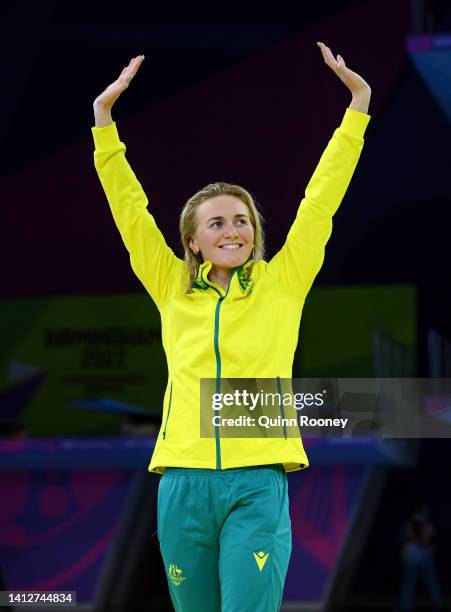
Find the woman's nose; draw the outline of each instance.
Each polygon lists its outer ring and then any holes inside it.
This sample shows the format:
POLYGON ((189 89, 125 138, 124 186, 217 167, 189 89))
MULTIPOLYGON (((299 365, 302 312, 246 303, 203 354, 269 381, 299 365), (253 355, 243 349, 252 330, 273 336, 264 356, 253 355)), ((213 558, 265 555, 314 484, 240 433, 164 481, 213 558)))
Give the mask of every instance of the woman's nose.
POLYGON ((230 224, 232 225, 227 225, 224 232, 225 236, 229 236, 230 237, 239 235, 236 227, 234 226, 236 225, 230 224))

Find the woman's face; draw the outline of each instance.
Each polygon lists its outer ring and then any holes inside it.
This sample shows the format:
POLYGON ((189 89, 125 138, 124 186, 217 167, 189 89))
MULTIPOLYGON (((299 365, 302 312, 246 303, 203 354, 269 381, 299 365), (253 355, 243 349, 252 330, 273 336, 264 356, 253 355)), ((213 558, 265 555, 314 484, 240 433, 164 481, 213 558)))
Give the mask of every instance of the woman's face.
POLYGON ((197 226, 195 234, 190 238, 189 247, 196 253, 200 253, 204 261, 209 259, 216 268, 232 269, 242 264, 250 257, 254 243, 254 231, 246 204, 236 197, 228 194, 223 194, 206 200, 197 208, 197 226))

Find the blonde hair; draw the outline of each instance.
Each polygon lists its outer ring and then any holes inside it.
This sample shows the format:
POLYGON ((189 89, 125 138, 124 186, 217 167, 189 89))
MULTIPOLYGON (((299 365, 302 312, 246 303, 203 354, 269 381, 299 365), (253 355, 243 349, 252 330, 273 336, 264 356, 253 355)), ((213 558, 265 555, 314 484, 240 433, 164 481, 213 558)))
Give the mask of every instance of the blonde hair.
POLYGON ((249 212, 250 220, 254 230, 254 263, 264 258, 264 235, 263 226, 264 220, 257 207, 257 205, 252 196, 248 191, 239 185, 222 182, 216 182, 206 186, 193 195, 185 204, 181 212, 179 225, 181 241, 184 249, 184 258, 187 268, 187 291, 192 292, 191 286, 196 279, 202 260, 200 253, 196 256, 189 246, 189 240, 195 233, 197 226, 197 209, 205 200, 225 194, 234 196, 240 199, 247 207, 249 212))

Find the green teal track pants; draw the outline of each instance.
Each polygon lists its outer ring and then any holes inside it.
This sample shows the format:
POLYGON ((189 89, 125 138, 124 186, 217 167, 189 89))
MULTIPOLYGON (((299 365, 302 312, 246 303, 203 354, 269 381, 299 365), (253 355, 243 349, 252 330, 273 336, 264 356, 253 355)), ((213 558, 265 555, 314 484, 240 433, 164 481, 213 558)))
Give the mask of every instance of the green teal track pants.
POLYGON ((172 601, 176 612, 276 612, 280 609, 284 583, 292 547, 286 472, 281 465, 216 470, 189 468, 167 468, 160 480, 158 494, 158 536, 172 601))

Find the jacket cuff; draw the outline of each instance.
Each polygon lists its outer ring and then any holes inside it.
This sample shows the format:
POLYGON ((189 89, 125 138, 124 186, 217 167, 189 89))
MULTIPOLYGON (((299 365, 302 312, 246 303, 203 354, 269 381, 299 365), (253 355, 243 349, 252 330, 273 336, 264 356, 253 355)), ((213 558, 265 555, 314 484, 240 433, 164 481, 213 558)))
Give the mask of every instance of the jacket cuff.
POLYGON ((119 134, 118 133, 116 123, 114 122, 104 127, 91 127, 93 137, 96 151, 107 151, 112 149, 116 147, 120 142, 119 134))
POLYGON ((371 118, 371 116, 367 114, 348 107, 346 111, 341 124, 340 129, 349 134, 356 137, 363 137, 366 129, 371 118))

